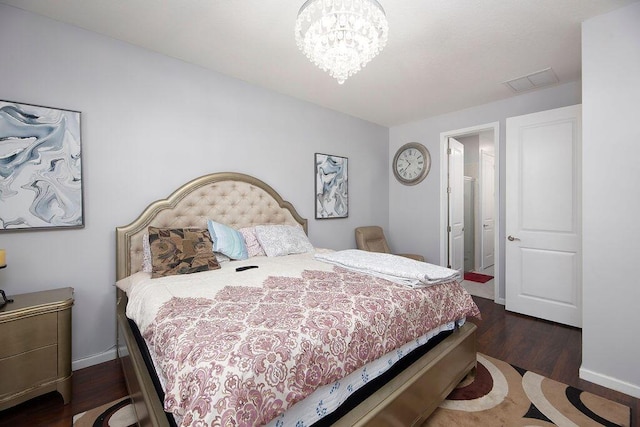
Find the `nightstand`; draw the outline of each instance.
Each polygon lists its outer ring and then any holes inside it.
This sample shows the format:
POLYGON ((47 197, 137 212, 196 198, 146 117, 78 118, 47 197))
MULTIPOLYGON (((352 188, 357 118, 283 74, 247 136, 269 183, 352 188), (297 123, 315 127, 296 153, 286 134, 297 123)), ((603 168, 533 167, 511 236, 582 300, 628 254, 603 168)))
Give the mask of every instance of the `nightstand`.
POLYGON ((57 391, 62 395, 65 405, 71 401, 71 309, 73 302, 73 287, 11 296, 14 301, 0 309, 0 411, 47 392, 57 391))

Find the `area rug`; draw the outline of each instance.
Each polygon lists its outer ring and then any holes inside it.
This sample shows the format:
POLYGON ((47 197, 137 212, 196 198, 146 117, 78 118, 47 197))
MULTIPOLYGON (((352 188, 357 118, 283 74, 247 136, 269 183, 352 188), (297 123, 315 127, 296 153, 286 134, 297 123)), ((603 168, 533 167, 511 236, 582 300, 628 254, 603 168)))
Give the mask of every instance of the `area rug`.
POLYGON ((478 363, 475 375, 469 375, 448 397, 423 425, 430 427, 513 426, 630 426, 631 411, 628 407, 563 384, 479 353, 477 357, 478 363))
MULTIPOLYGON (((478 362, 475 374, 467 376, 422 426, 424 427, 531 426, 578 426, 582 427, 597 426, 630 426, 631 411, 628 407, 563 384, 482 354, 478 353, 477 358, 478 362)), ((129 398, 123 398, 75 416, 73 427, 129 427, 135 425, 135 416, 129 398)))
POLYGON ((472 272, 465 272, 464 275, 464 280, 466 280, 481 283, 485 283, 494 278, 493 276, 472 272))
POLYGON ((73 416, 73 427, 130 427, 137 426, 135 414, 129 398, 125 397, 90 410, 73 416))

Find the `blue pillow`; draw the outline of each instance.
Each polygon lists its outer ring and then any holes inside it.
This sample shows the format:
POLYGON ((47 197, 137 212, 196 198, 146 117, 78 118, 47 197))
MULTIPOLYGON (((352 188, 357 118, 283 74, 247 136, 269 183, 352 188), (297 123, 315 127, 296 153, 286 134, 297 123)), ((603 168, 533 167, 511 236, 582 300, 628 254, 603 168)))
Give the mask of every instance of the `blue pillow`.
POLYGON ((220 252, 232 259, 237 260, 243 260, 248 258, 248 252, 242 235, 236 230, 223 224, 215 222, 215 221, 209 219, 207 223, 209 232, 213 241, 213 252, 220 252))

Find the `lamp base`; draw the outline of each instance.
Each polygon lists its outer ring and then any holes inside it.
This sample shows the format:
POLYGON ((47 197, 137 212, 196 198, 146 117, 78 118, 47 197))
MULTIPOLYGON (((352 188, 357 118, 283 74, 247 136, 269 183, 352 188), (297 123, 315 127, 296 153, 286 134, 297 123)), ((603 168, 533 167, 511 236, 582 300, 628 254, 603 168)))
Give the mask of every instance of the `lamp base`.
POLYGON ((8 299, 5 294, 4 290, 0 289, 0 308, 4 307, 7 303, 11 303, 15 300, 12 299, 8 299))

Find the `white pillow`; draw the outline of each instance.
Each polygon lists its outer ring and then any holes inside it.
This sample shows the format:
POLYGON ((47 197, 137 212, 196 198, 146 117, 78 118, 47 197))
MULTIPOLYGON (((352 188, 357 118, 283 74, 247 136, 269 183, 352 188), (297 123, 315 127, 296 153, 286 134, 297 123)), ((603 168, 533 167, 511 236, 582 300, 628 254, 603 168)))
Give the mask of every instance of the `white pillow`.
POLYGON ((285 225, 263 225, 255 227, 256 237, 265 252, 267 256, 271 257, 310 252, 314 252, 314 248, 301 228, 285 225))
POLYGON ((129 294, 132 288, 138 284, 146 280, 150 280, 150 274, 145 272, 139 271, 116 282, 116 286, 122 290, 129 294))

